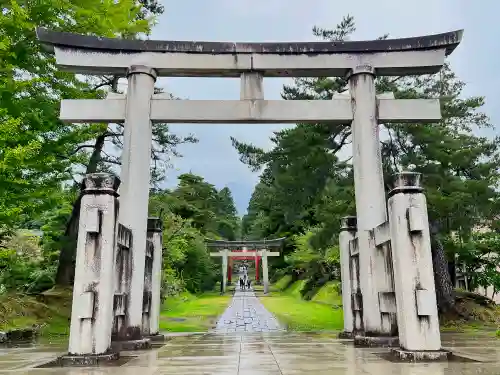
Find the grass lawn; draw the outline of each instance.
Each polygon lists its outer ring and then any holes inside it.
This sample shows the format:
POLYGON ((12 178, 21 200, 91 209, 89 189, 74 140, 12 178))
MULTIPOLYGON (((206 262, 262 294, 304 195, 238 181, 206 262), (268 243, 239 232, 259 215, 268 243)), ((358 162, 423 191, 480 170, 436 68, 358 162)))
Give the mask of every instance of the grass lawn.
POLYGON ((187 293, 184 293, 179 296, 168 298, 165 302, 162 309, 160 321, 160 330, 174 332, 202 332, 206 331, 214 326, 218 318, 224 311, 227 307, 232 297, 230 293, 222 296, 217 293, 205 293, 199 296, 195 296, 187 293))
POLYGON ((299 331, 322 331, 320 330, 334 331, 343 329, 343 314, 342 309, 335 309, 328 305, 311 301, 305 301, 293 296, 281 294, 273 291, 269 296, 260 298, 260 300, 267 309, 276 316, 281 323, 286 324, 288 330, 299 331))
POLYGON ((333 306, 342 307, 342 298, 339 294, 337 290, 339 289, 339 282, 329 281, 331 282, 326 283, 323 287, 319 289, 317 293, 313 296, 312 301, 314 302, 326 304, 333 306))

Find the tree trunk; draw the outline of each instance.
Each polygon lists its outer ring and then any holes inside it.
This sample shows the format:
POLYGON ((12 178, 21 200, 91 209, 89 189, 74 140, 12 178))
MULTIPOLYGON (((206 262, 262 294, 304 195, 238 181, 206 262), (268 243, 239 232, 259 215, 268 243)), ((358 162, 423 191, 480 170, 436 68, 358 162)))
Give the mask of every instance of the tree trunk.
MULTIPOLYGON (((66 286, 72 286, 74 280, 76 248, 77 244, 79 221, 79 216, 81 204, 81 193, 73 205, 71 215, 67 223, 62 243, 59 259, 58 267, 55 281, 57 285, 66 286)), ((101 154, 107 134, 103 133, 97 137, 89 163, 86 169, 86 174, 97 172, 97 168, 101 157, 101 154)), ((80 186, 81 191, 82 186, 80 186)))
POLYGON ((448 263, 445 256, 444 248, 441 242, 437 237, 436 233, 431 233, 431 246, 435 283, 437 303, 439 311, 444 314, 455 310, 455 302, 454 289, 448 268, 448 263))
MULTIPOLYGON (((80 194, 73 206, 71 215, 67 223, 60 253, 58 267, 55 281, 57 285, 66 286, 72 286, 74 281, 76 250, 78 234, 80 208, 81 206, 81 193, 82 185, 80 185, 80 194)), ((98 136, 95 142, 93 150, 86 169, 86 174, 97 172, 98 165, 101 159, 101 155, 107 135, 107 131, 98 136)), ((117 93, 119 76, 113 76, 111 80, 111 92, 117 93)))

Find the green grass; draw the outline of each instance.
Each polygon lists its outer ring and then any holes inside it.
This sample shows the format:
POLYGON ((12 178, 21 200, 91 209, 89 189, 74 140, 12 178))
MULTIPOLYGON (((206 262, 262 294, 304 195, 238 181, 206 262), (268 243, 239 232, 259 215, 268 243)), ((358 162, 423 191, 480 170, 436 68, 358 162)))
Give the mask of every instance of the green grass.
MULTIPOLYGON (((40 336, 44 339, 52 341, 56 339, 66 340, 69 334, 71 302, 71 290, 58 290, 54 289, 46 292, 37 299, 31 296, 12 294, 0 296, 0 331, 6 331, 14 329, 30 328, 34 325, 41 325, 40 336)), ((214 325, 218 316, 220 316, 227 306, 231 298, 230 294, 221 296, 217 293, 206 293, 199 296, 195 296, 188 293, 184 293, 179 296, 169 298, 165 301, 161 315, 160 329, 164 331, 179 332, 185 332, 206 331, 214 325), (183 320, 177 322, 175 319, 183 320)))
POLYGON ((330 281, 320 288, 317 292, 312 299, 313 302, 317 302, 334 306, 342 306, 342 296, 338 294, 338 289, 340 286, 338 281, 330 281))
POLYGON ((300 280, 296 281, 283 291, 283 295, 289 296, 297 298, 301 298, 301 292, 306 282, 306 280, 300 280))
POLYGON ((284 290, 289 286, 292 279, 292 276, 290 275, 285 275, 272 285, 272 289, 277 290, 275 291, 280 291, 284 290))
POLYGON ((297 331, 336 331, 343 329, 343 314, 341 309, 335 309, 330 306, 324 304, 311 301, 306 301, 293 296, 273 292, 268 297, 260 298, 260 300, 268 310, 274 314, 280 322, 286 324, 288 330, 297 331))
POLYGON ((160 330, 174 332, 201 332, 206 331, 214 326, 218 318, 227 307, 232 296, 228 294, 222 296, 217 293, 205 293, 199 296, 195 296, 188 293, 184 293, 178 296, 167 298, 162 309, 160 321, 160 330))

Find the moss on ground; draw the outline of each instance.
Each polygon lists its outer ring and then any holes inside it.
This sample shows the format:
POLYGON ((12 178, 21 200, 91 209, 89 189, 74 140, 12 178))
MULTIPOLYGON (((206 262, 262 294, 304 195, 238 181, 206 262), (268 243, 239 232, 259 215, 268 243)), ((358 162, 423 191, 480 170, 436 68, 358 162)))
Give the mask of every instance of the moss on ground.
POLYGON ((456 302, 458 311, 460 311, 469 318, 467 320, 462 316, 458 316, 455 314, 449 314, 441 317, 441 331, 448 331, 461 332, 473 334, 484 332, 490 335, 499 337, 497 333, 500 327, 500 305, 495 305, 492 303, 486 303, 483 296, 468 292, 457 291, 457 298, 456 302))
POLYGON ((164 303, 161 314, 160 323, 160 330, 174 332, 201 332, 206 331, 214 327, 218 318, 224 311, 227 307, 232 297, 230 294, 220 295, 217 293, 205 293, 199 296, 192 295, 186 292, 178 296, 168 298, 164 303))
POLYGON ((71 307, 71 290, 65 289, 53 289, 36 296, 32 296, 20 294, 8 294, 0 296, 0 331, 6 331, 17 329, 30 328, 35 325, 40 327, 40 334, 47 337, 63 335, 69 335, 69 323, 71 307))
POLYGON ((301 298, 302 296, 301 292, 305 285, 307 280, 297 280, 288 287, 287 289, 283 290, 283 294, 287 296, 289 296, 297 298, 301 298))
POLYGON ((282 291, 286 289, 286 288, 290 286, 292 280, 292 276, 290 275, 284 275, 286 276, 281 277, 277 282, 272 285, 272 289, 278 291, 282 291))
POLYGON ((342 307, 342 296, 339 294, 340 282, 336 281, 330 281, 320 288, 317 292, 312 299, 313 302, 321 303, 337 307, 342 307))
MULTIPOLYGON (((66 339, 69 334, 70 319, 72 296, 71 289, 53 289, 36 296, 30 296, 18 294, 9 294, 0 296, 0 331, 6 331, 14 329, 30 328, 34 325, 39 325, 41 337, 53 340, 57 338, 66 339)), ((178 296, 167 298, 163 305, 163 309, 161 313, 160 329, 165 331, 178 332, 185 332, 206 331, 211 328, 228 305, 231 298, 229 294, 222 296, 216 293, 208 293, 198 296, 192 295, 186 292, 178 296)))

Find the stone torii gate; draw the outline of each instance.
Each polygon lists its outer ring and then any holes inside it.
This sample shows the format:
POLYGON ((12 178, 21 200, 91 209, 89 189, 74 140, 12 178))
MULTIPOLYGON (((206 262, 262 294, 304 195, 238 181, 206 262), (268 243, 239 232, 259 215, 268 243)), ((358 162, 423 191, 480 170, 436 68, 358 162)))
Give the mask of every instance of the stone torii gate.
MULTIPOLYGON (((120 75, 128 79, 127 95, 113 96, 103 100, 61 100, 60 120, 73 123, 91 123, 124 122, 124 144, 122 159, 120 208, 118 223, 130 231, 129 243, 133 259, 122 329, 135 340, 142 334, 143 306, 147 249, 147 228, 150 173, 149 169, 152 139, 152 122, 191 123, 315 123, 327 122, 350 125, 352 129, 353 159, 357 214, 357 233, 352 248, 359 252, 360 295, 364 307, 362 333, 367 336, 393 335, 395 320, 380 310, 394 311, 394 294, 386 293, 381 300, 378 280, 383 280, 383 287, 390 287, 391 277, 384 265, 390 264, 387 252, 376 250, 370 233, 379 226, 387 223, 387 210, 382 174, 377 124, 393 122, 438 122, 441 116, 439 99, 395 99, 376 96, 375 77, 432 74, 440 71, 445 59, 460 43, 462 31, 410 38, 364 41, 269 43, 233 43, 113 39, 51 31, 39 27, 37 34, 39 40, 54 52, 56 63, 61 69, 79 74, 102 75, 120 75), (173 100, 161 94, 154 94, 154 84, 158 76, 169 77, 240 77, 241 89, 239 100, 173 100), (349 84, 349 96, 336 95, 330 100, 268 100, 264 98, 263 79, 269 77, 334 77, 346 77, 349 84)), ((85 334, 75 329, 70 332, 70 353, 82 356, 100 356, 109 353, 110 334, 100 331, 96 321, 86 317, 89 326, 85 334), (100 346, 92 345, 100 334, 100 346)), ((419 292, 418 300, 435 323, 435 300, 428 300, 429 293, 419 292)), ((92 293, 99 294, 101 289, 109 290, 109 279, 95 273, 92 293)), ((403 280, 395 280, 398 320, 407 301, 404 293, 397 288, 403 280)), ((102 302, 101 298, 88 298, 86 314, 102 302)), ((396 263, 394 277, 408 278, 400 266, 404 263, 396 263)), ((431 345, 420 345, 418 350, 435 349, 441 342, 435 340, 431 345)), ((407 238, 397 238, 392 245, 407 246, 407 238)), ((399 188, 391 199, 398 202, 401 192, 399 188)), ((422 229, 422 223, 415 222, 416 228, 422 229)), ((85 247, 78 247, 77 252, 85 252, 85 247)), ((76 278, 75 289, 81 288, 76 278)), ((76 314, 72 319, 83 319, 76 314)))
POLYGON ((222 283, 222 289, 224 293, 226 290, 228 278, 228 264, 229 258, 235 258, 248 257, 248 259, 256 259, 256 273, 258 273, 257 259, 260 257, 262 262, 264 293, 268 294, 269 288, 268 263, 267 256, 279 256, 280 252, 269 252, 267 248, 277 248, 281 247, 286 237, 276 239, 255 241, 236 241, 214 240, 206 240, 207 247, 219 249, 219 252, 211 252, 209 256, 222 258, 222 272, 223 276, 222 283), (256 250, 250 251, 233 251, 238 248, 250 248, 256 250))

